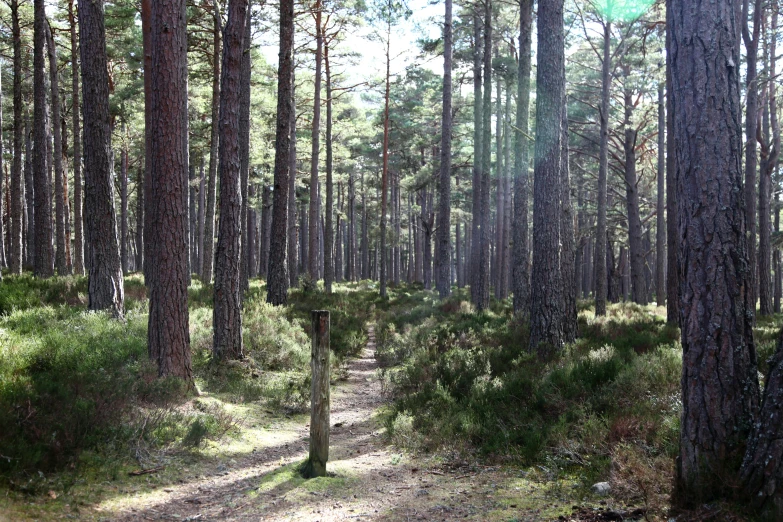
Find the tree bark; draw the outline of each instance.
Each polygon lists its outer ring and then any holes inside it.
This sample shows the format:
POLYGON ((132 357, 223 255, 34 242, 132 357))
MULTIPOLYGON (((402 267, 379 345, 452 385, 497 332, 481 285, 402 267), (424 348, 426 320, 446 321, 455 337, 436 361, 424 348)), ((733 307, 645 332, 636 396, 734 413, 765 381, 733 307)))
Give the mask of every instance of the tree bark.
POLYGON ((10 5, 12 21, 13 60, 13 157, 11 171, 10 201, 9 210, 11 215, 10 248, 11 261, 10 265, 12 274, 21 274, 23 265, 23 229, 24 195, 22 167, 23 138, 22 111, 21 36, 18 7, 18 0, 11 0, 10 5))
POLYGON ((293 245, 286 245, 290 233, 289 226, 295 229, 296 225, 294 209, 285 206, 295 204, 295 120, 293 55, 294 35, 294 0, 283 0, 280 4, 280 27, 275 158, 274 163, 274 201, 270 244, 267 301, 274 305, 282 305, 286 303, 289 280, 286 268, 286 249, 296 249, 295 236, 293 245), (288 224, 289 217, 294 219, 288 224))
POLYGON ((754 0, 753 25, 752 29, 748 28, 750 0, 743 0, 742 9, 742 24, 741 28, 742 36, 746 50, 746 75, 745 176, 744 194, 745 198, 745 224, 748 236, 747 247, 747 255, 750 269, 748 283, 748 289, 751 306, 750 312, 755 324, 755 311, 758 295, 758 279, 756 275, 756 266, 757 262, 756 253, 757 185, 757 137, 758 115, 758 90, 757 63, 759 36, 761 26, 762 6, 762 0, 754 0))
POLYGON ((596 317, 606 315, 606 309, 608 289, 607 266, 607 182, 608 160, 609 119, 611 97, 611 26, 611 20, 606 19, 603 23, 603 44, 601 105, 599 113, 600 121, 599 162, 597 200, 597 219, 595 253, 595 311, 596 317))
POLYGON ((560 240, 562 165, 562 149, 565 93, 564 56, 563 0, 554 0, 538 6, 538 50, 536 120, 537 124, 535 144, 533 238, 533 262, 532 266, 530 342, 531 349, 560 349, 564 341, 563 278, 561 273, 560 240))
POLYGON ((656 298, 658 307, 666 305, 665 269, 666 261, 666 234, 665 211, 665 141, 666 123, 664 92, 664 84, 660 83, 658 87, 658 134, 657 169, 657 204, 656 227, 656 298))
POLYGON ((752 331, 753 313, 749 286, 751 266, 746 255, 747 238, 742 205, 740 103, 739 78, 740 73, 738 1, 671 0, 671 12, 667 24, 672 37, 667 54, 671 54, 672 108, 678 170, 677 189, 683 362, 680 455, 677 465, 677 501, 686 505, 718 498, 726 494, 725 488, 736 475, 736 465, 742 457, 743 445, 756 419, 759 397, 755 350, 752 331))
POLYGON ((520 0, 519 60, 518 68, 515 143, 514 215, 513 238, 513 291, 514 311, 518 316, 527 317, 529 310, 529 274, 530 270, 528 234, 529 162, 529 145, 526 141, 529 127, 530 80, 531 65, 533 0, 520 0))
POLYGON ((309 242, 308 275, 312 281, 317 281, 319 272, 319 244, 318 225, 319 221, 318 210, 318 175, 320 143, 321 84, 323 51, 322 16, 322 5, 321 0, 316 0, 313 14, 316 26, 316 42, 315 65, 313 109, 311 140, 311 161, 309 195, 309 242))
POLYGON ((68 275, 70 271, 67 254, 66 239, 66 211, 68 194, 64 193, 63 170, 62 157, 63 159, 60 110, 59 84, 56 49, 49 25, 47 21, 44 27, 47 45, 49 65, 49 74, 51 90, 51 105, 54 149, 53 154, 53 163, 55 178, 55 210, 56 248, 55 267, 59 275, 68 275))
POLYGON ((249 288, 250 263, 252 258, 249 239, 251 225, 250 220, 250 208, 248 203, 250 136, 250 116, 251 96, 250 92, 251 72, 251 58, 250 54, 251 42, 251 6, 249 0, 243 28, 243 42, 240 73, 239 138, 240 179, 241 189, 241 209, 240 214, 241 228, 240 282, 241 286, 240 297, 244 301, 244 294, 249 288))
POLYGON ((221 62, 221 41, 220 8, 217 0, 213 0, 214 31, 213 36, 213 67, 211 113, 211 126, 210 151, 208 167, 207 196, 204 240, 202 248, 203 253, 201 271, 202 280, 206 283, 211 282, 213 273, 214 259, 214 228, 215 224, 218 157, 218 150, 220 138, 219 131, 220 90, 221 62))
POLYGON ((159 376, 174 376, 183 379, 192 387, 192 375, 189 332, 187 253, 187 214, 185 207, 187 191, 188 149, 187 106, 187 36, 185 0, 157 0, 152 3, 150 15, 150 88, 151 98, 147 106, 155 117, 150 118, 150 168, 151 186, 149 192, 148 211, 154 218, 149 229, 147 264, 155 275, 149 287, 148 347, 150 358, 158 363, 159 376))
POLYGON ((54 262, 52 248, 52 226, 51 185, 46 162, 48 148, 47 129, 47 110, 45 68, 46 25, 45 0, 34 0, 34 61, 33 82, 34 102, 33 135, 34 146, 33 157, 33 175, 35 187, 35 243, 34 274, 45 279, 54 275, 54 262))
MULTIPOLYGON (((676 154, 673 111, 672 67, 671 56, 667 51, 666 60, 666 133, 668 138, 666 144, 666 184, 667 220, 667 275, 666 279, 667 291, 667 323, 679 326, 680 316, 680 292, 679 253, 677 185, 678 173, 676 154)), ((671 32, 668 28, 671 21, 671 0, 666 0, 666 19, 667 23, 666 40, 667 50, 671 48, 671 32)))
POLYGON ((299 259, 298 254, 297 204, 296 199, 296 181, 297 167, 296 144, 296 113, 295 90, 295 65, 291 59, 290 112, 290 121, 289 138, 290 142, 288 156, 288 186, 287 247, 287 257, 289 285, 294 288, 297 284, 299 275, 298 268, 299 259))
POLYGON ((335 277, 334 260, 334 254, 333 193, 333 167, 332 108, 332 89, 329 59, 329 45, 327 40, 324 45, 324 61, 326 85, 326 109, 327 113, 326 120, 326 197, 324 247, 324 287, 327 294, 332 293, 332 285, 335 277))
MULTIPOLYGON (((475 6, 473 16, 473 62, 474 128, 473 139, 472 202, 471 241, 469 271, 470 276, 469 281, 472 304, 479 304, 479 295, 478 266, 480 262, 480 227, 482 181, 482 131, 483 119, 482 88, 482 69, 481 65, 482 57, 481 18, 478 12, 479 7, 475 6)), ((417 265, 420 263, 417 256, 417 265)))
POLYGON ((386 260, 387 206, 389 149, 390 95, 390 61, 391 19, 387 19, 387 27, 385 52, 386 68, 383 125, 382 173, 381 186, 381 205, 380 228, 380 296, 384 299, 387 295, 387 268, 386 260))
MULTIPOLYGON (((645 250, 643 244, 639 202, 638 181, 636 171, 636 154, 637 132, 632 126, 633 101, 630 87, 626 86, 624 90, 624 106, 625 110, 623 147, 624 151, 625 198, 628 226, 628 235, 632 297, 634 303, 647 305, 647 296, 644 271, 644 260, 645 250)), ((630 66, 624 65, 624 77, 628 78, 630 74, 630 66)))
POLYGON ((491 127, 492 110, 491 105, 492 58, 491 54, 492 46, 492 5, 491 0, 485 0, 483 62, 484 69, 483 74, 482 145, 481 189, 479 237, 479 264, 477 268, 477 295, 476 308, 480 311, 489 308, 490 288, 490 264, 491 260, 490 241, 492 236, 490 224, 490 180, 492 136, 491 127))
POLYGON ((242 261, 242 205, 240 159, 239 113, 240 109, 243 43, 247 18, 248 0, 228 0, 228 20, 224 33, 220 97, 220 143, 219 147, 220 207, 218 238, 215 255, 215 271, 213 325, 213 354, 218 359, 239 359, 243 357, 240 266, 242 261))
POLYGON ((565 61, 562 60, 563 68, 562 72, 563 86, 561 136, 560 194, 561 215, 560 220, 561 253, 560 258, 560 266, 563 302, 563 341, 570 344, 576 340, 578 323, 576 300, 575 246, 574 229, 574 214, 571 201, 570 186, 567 102, 565 90, 565 61))
POLYGON ((450 239, 451 185, 450 177, 451 173, 452 106, 452 0, 445 0, 444 41, 444 64, 442 116, 440 158, 440 173, 437 246, 438 250, 437 284, 440 297, 445 299, 451 292, 451 243, 450 239))
POLYGON ((129 273, 128 266, 129 261, 128 256, 128 244, 129 240, 128 233, 128 160, 127 143, 124 141, 128 139, 123 123, 123 140, 120 158, 120 200, 121 204, 120 223, 120 253, 121 265, 123 274, 129 273))
POLYGON ((78 0, 79 24, 81 40, 82 85, 83 93, 85 189, 84 215, 89 277, 88 288, 90 310, 110 309, 114 316, 120 319, 123 315, 124 295, 113 194, 113 185, 111 163, 111 137, 109 125, 109 104, 108 77, 103 4, 85 0, 78 0))

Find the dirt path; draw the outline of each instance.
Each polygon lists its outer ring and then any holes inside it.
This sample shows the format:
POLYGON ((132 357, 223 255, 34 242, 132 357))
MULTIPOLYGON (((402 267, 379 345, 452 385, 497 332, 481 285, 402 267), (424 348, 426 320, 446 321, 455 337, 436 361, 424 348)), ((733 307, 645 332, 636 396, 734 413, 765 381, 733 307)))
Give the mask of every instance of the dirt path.
POLYGON ((450 466, 405 456, 386 443, 376 414, 383 403, 375 356, 375 337, 372 326, 369 330, 369 343, 360 356, 349 363, 347 380, 332 388, 330 457, 328 469, 333 476, 306 481, 297 475, 295 467, 307 457, 309 426, 284 420, 268 432, 270 437, 252 451, 201 467, 196 475, 185 474, 168 485, 153 486, 154 490, 140 493, 121 494, 81 512, 81 516, 102 520, 256 521, 457 520, 548 520, 570 511, 570 503, 516 471, 474 466, 450 466))

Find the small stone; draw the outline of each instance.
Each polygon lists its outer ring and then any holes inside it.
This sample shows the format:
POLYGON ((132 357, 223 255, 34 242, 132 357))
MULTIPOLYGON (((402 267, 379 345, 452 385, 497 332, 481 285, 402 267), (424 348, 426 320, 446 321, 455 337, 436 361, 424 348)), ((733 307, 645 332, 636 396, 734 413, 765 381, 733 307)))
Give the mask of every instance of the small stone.
POLYGON ((611 490, 611 485, 607 482, 600 482, 593 485, 591 489, 596 494, 601 496, 605 496, 609 494, 611 490))

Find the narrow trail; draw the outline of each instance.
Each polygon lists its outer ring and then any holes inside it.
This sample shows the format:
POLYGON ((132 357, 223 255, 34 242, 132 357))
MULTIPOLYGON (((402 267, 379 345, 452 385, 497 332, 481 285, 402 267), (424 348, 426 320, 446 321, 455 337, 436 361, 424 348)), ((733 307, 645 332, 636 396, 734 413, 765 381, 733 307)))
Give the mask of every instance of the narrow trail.
POLYGON ((447 468, 402 455, 385 442, 376 413, 383 403, 375 356, 375 334, 372 325, 368 331, 369 342, 358 358, 349 361, 347 380, 332 386, 330 456, 327 469, 334 476, 304 481, 293 470, 294 465, 307 458, 309 425, 288 426, 283 422, 281 434, 295 432, 296 436, 274 437, 248 455, 237 456, 226 464, 219 464, 195 477, 145 495, 128 498, 120 504, 95 508, 92 515, 97 519, 130 521, 153 520, 299 521, 412 520, 508 520, 511 514, 518 520, 540 520, 535 509, 525 515, 500 492, 508 487, 509 474, 493 468, 447 468))

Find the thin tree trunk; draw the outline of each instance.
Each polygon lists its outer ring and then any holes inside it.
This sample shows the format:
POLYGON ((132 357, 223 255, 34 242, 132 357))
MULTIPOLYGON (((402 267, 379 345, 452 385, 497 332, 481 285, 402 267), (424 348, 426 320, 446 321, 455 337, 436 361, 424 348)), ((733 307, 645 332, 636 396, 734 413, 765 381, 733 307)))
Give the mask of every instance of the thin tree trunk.
POLYGON ((120 200, 121 204, 120 223, 120 256, 123 275, 129 272, 128 265, 129 261, 128 256, 128 175, 128 158, 127 145, 126 141, 128 137, 123 123, 122 130, 123 140, 120 158, 120 200))
POLYGON ((218 359, 239 359, 243 357, 241 286, 240 267, 242 259, 242 220, 241 210, 242 204, 240 162, 239 114, 241 103, 241 88, 242 60, 248 0, 228 0, 228 20, 224 33, 224 43, 222 60, 219 128, 220 132, 219 158, 220 206, 218 237, 215 254, 215 270, 213 324, 213 355, 218 359))
POLYGON ((294 288, 297 284, 299 275, 298 270, 298 239, 297 216, 296 187, 297 162, 296 151, 296 114, 295 91, 295 68, 292 60, 291 66, 290 103, 290 124, 289 137, 290 143, 288 157, 288 214, 287 219, 288 239, 287 251, 288 257, 288 274, 290 286, 294 288))
MULTIPOLYGON (((480 226, 482 182, 482 152, 483 148, 482 141, 483 110, 482 97, 482 55, 481 18, 478 12, 478 5, 474 8, 473 19, 473 61, 474 129, 473 138, 472 201, 471 242, 469 267, 471 294, 471 300, 476 306, 480 299, 480 293, 479 270, 481 245, 480 244, 480 226)), ((417 269, 419 263, 417 256, 417 269)))
POLYGON ((113 194, 113 185, 111 163, 111 137, 109 125, 109 100, 103 4, 85 0, 78 1, 81 44, 84 132, 85 191, 84 213, 89 275, 88 289, 90 310, 110 309, 116 318, 123 317, 124 293, 113 194))
POLYGON ((529 124, 530 76, 531 68, 532 22, 533 0, 521 0, 520 6, 519 62, 518 69, 515 144, 514 207, 513 248, 513 282, 514 310, 517 315, 525 317, 529 311, 529 278, 530 264, 528 236, 529 158, 529 144, 526 142, 529 124))
MULTIPOLYGON (((637 131, 633 128, 631 119, 633 111, 632 100, 632 93, 627 85, 624 92, 625 117, 624 124, 624 139, 623 143, 625 164, 624 165, 626 204, 628 227, 630 270, 633 301, 638 304, 646 305, 647 301, 644 271, 644 250, 642 236, 642 228, 640 215, 638 183, 636 171, 636 153, 637 131)), ((623 70, 627 79, 630 72, 630 67, 626 65, 623 70)))
POLYGON ((665 212, 665 134, 666 124, 664 92, 664 84, 660 83, 658 87, 658 144, 657 167, 657 194, 656 239, 656 298, 658 306, 665 306, 666 302, 665 270, 666 258, 666 235, 665 212))
POLYGON ((567 100, 565 90, 565 62, 563 58, 562 65, 563 69, 561 74, 563 79, 562 100, 561 147, 560 182, 560 203, 561 207, 560 224, 561 251, 560 264, 563 304, 563 342, 572 343, 576 340, 577 332, 577 322, 575 257, 574 214, 571 201, 570 184, 568 134, 567 100))
POLYGON ((757 185, 757 137, 758 115, 758 93, 757 60, 762 11, 762 0, 754 0, 753 25, 752 29, 748 29, 750 0, 743 0, 742 13, 742 37, 746 50, 746 75, 745 166, 745 182, 744 186, 745 204, 745 224, 748 236, 747 251, 747 256, 749 264, 748 294, 752 305, 749 311, 755 324, 755 311, 758 295, 757 260, 756 253, 757 185))
POLYGON ((204 254, 203 250, 204 246, 206 202, 206 178, 204 157, 202 154, 200 158, 198 197, 199 195, 198 208, 198 214, 197 218, 198 224, 197 250, 198 256, 193 270, 200 275, 203 264, 203 260, 204 254))
POLYGON ((450 238, 451 180, 452 100, 452 0, 445 0, 444 43, 444 64, 442 121, 440 155, 440 172, 437 246, 438 250, 437 282, 440 298, 446 298, 451 292, 451 243, 450 238))
POLYGON ((611 20, 606 19, 603 23, 603 48, 601 105, 599 113, 600 121, 599 162, 597 200, 597 220, 595 254, 595 312, 596 316, 606 315, 607 289, 607 262, 606 258, 607 248, 607 182, 608 160, 609 119, 611 97, 611 20))
POLYGON ((385 54, 386 64, 383 128, 382 170, 381 195, 380 238, 380 296, 384 298, 387 296, 387 274, 386 258, 387 204, 387 193, 389 161, 389 138, 390 130, 389 126, 390 118, 389 114, 390 96, 390 61, 391 19, 387 20, 387 26, 385 54))
POLYGON ((676 155, 673 110, 672 67, 671 57, 668 51, 671 47, 671 32, 668 28, 671 20, 671 0, 666 0, 666 18, 667 22, 666 41, 667 48, 666 61, 666 132, 667 136, 666 145, 666 157, 667 249, 667 273, 666 277, 667 295, 667 322, 671 325, 679 325, 680 317, 680 298, 679 294, 680 286, 679 259, 678 212, 677 189, 678 169, 676 155))
POLYGON ((484 67, 483 76, 482 142, 481 195, 479 217, 480 221, 479 256, 479 264, 477 268, 477 298, 476 306, 479 311, 489 308, 490 264, 491 260, 490 241, 492 234, 490 223, 490 181, 492 134, 491 125, 492 109, 491 105, 492 43, 492 5, 491 0, 485 0, 483 62, 484 67))
POLYGON ((326 84, 327 111, 326 122, 326 195, 324 247, 324 286, 327 294, 332 292, 332 284, 334 280, 334 252, 333 195, 333 178, 332 107, 332 89, 329 59, 329 46, 327 41, 324 46, 324 61, 326 84))
POLYGON ((70 272, 67 254, 65 229, 66 225, 66 201, 68 194, 63 192, 64 185, 63 178, 63 167, 62 160, 63 156, 61 131, 59 87, 56 49, 48 21, 45 26, 49 65, 49 74, 51 89, 52 120, 54 149, 53 154, 53 164, 55 176, 55 197, 56 251, 55 266, 59 275, 66 275, 70 272))
POLYGON ((145 191, 144 187, 146 166, 142 164, 138 169, 136 183, 137 183, 136 192, 137 197, 136 206, 136 255, 135 270, 139 271, 143 269, 144 255, 144 223, 145 201, 144 202, 145 191))
POLYGON ((46 278, 54 275, 54 268, 52 246, 52 226, 51 185, 46 163, 48 147, 47 130, 47 115, 45 65, 46 27, 45 0, 34 0, 34 60, 33 83, 34 101, 33 134, 34 147, 33 156, 33 175, 35 187, 34 203, 35 207, 35 244, 34 271, 36 276, 46 278))
POLYGON ((251 212, 248 203, 250 136, 250 117, 251 95, 250 91, 251 73, 251 6, 249 1, 245 0, 248 4, 243 30, 244 34, 241 61, 240 81, 239 130, 239 147, 241 198, 241 209, 240 213, 242 242, 240 270, 240 282, 241 286, 240 297, 244 300, 244 293, 249 290, 249 273, 251 269, 251 261, 254 257, 250 249, 251 212))
POLYGON ((221 68, 221 41, 220 8, 217 0, 213 0, 214 31, 213 36, 213 67, 211 113, 211 126, 210 151, 208 167, 206 212, 201 273, 203 282, 208 283, 212 280, 214 260, 214 232, 216 209, 216 190, 217 186, 218 152, 220 138, 219 129, 220 92, 221 86, 220 82, 221 68))
POLYGON ((316 27, 316 43, 313 112, 311 142, 311 162, 309 195, 310 193, 309 210, 309 243, 308 276, 314 281, 318 281, 319 265, 318 260, 319 246, 318 225, 319 221, 318 212, 318 169, 320 142, 320 119, 322 62, 323 50, 323 37, 321 24, 322 14, 322 7, 321 0, 316 0, 314 7, 314 15, 316 27))
POLYGON ((11 215, 10 246, 11 261, 10 265, 12 274, 21 274, 23 265, 23 229, 24 195, 22 167, 23 138, 22 111, 21 35, 18 8, 18 0, 11 0, 10 5, 12 20, 13 62, 13 157, 11 171, 10 201, 9 210, 11 215))

